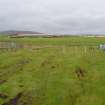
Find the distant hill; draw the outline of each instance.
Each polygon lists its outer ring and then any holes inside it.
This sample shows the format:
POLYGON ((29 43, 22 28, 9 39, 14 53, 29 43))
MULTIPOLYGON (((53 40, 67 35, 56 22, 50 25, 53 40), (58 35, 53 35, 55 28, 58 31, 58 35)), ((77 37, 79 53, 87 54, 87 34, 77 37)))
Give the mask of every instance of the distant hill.
POLYGON ((31 31, 25 31, 13 30, 10 30, 6 31, 1 31, 0 34, 8 35, 21 34, 43 34, 43 33, 31 31))

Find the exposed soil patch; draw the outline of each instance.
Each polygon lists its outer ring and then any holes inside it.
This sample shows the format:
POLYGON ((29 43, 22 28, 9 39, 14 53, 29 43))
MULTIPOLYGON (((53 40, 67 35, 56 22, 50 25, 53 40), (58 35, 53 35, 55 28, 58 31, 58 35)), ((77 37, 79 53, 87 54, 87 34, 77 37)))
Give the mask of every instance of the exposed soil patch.
POLYGON ((75 71, 77 78, 81 79, 80 80, 84 78, 85 76, 85 72, 82 68, 78 67, 77 67, 75 71))

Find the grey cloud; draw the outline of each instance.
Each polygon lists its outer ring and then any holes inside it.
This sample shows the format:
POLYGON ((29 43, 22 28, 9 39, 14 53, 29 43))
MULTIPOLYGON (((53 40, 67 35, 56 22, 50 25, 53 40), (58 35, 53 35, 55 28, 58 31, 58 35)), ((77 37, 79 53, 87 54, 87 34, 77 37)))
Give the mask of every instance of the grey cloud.
POLYGON ((87 33, 85 34, 92 33, 105 33, 104 26, 105 28, 105 0, 0 0, 0 28, 1 32, 3 30, 15 29, 20 30, 18 29, 25 30, 30 30, 42 32, 47 33, 60 33, 64 34, 65 33, 72 34, 79 33, 77 34, 83 33, 87 33))

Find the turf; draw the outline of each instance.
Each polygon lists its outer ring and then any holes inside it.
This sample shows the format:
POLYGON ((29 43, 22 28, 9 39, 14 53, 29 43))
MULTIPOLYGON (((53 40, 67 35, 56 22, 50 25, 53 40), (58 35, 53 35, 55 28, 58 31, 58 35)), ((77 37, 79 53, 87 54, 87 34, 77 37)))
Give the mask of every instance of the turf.
POLYGON ((23 48, 12 50, 14 49, 0 49, 0 105, 105 105, 105 52, 100 50, 97 46, 102 43, 105 43, 105 38, 98 38, 76 37, 53 38, 14 38, 0 37, 0 41, 9 42, 13 41, 20 44, 20 43, 25 45, 26 44, 31 46, 27 48, 23 48), (37 46, 37 48, 35 47, 36 48, 31 47, 32 46, 37 46), (51 46, 49 47, 44 47, 46 46, 51 46))

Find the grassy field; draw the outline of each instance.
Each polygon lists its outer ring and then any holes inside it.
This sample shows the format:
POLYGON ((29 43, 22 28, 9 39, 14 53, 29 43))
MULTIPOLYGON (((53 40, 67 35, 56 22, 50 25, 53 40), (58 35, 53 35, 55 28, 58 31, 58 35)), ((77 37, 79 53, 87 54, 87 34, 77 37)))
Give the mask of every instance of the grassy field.
POLYGON ((53 38, 23 38, 15 39, 17 38, 0 37, 0 42, 11 42, 11 41, 28 46, 23 48, 17 49, 0 49, 0 105, 105 105, 105 52, 100 50, 97 46, 100 44, 105 43, 105 38, 97 38, 79 37, 75 37, 53 38))

